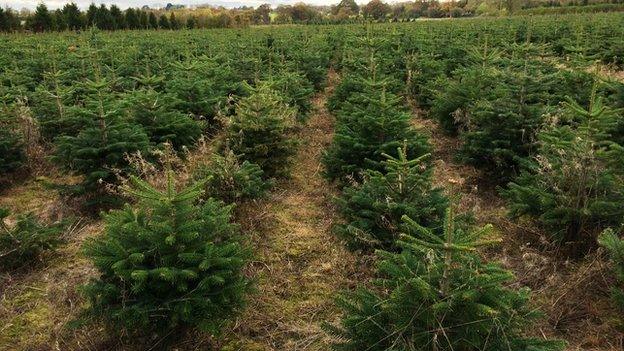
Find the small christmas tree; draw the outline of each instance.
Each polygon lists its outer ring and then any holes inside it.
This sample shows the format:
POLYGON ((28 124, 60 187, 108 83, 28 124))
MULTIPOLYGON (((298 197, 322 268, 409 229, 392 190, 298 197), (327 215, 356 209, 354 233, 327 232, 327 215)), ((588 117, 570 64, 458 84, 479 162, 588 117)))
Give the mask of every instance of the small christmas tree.
MULTIPOLYGON (((617 235, 613 230, 607 229, 599 236, 598 240, 601 246, 605 247, 609 253, 613 267, 613 271, 616 279, 616 285, 612 289, 612 294, 613 300, 621 312, 624 312, 624 240, 617 235)), ((624 323, 624 319, 622 319, 621 323, 624 323)))
POLYGON ((236 108, 236 114, 232 117, 227 132, 228 146, 241 160, 257 164, 263 171, 267 178, 286 175, 291 156, 295 153, 295 142, 290 134, 295 124, 296 109, 287 105, 279 95, 270 88, 268 84, 259 83, 255 88, 249 87, 251 91, 250 95, 240 100, 236 108))
POLYGON ((404 216, 409 235, 403 236, 399 243, 402 253, 380 252, 379 275, 380 291, 363 289, 342 296, 337 300, 345 313, 340 327, 328 326, 328 330, 339 339, 333 349, 342 351, 431 350, 462 350, 497 351, 504 350, 530 351, 564 350, 565 343, 524 337, 524 332, 539 314, 529 306, 529 292, 525 289, 516 291, 504 286, 514 278, 512 274, 495 264, 483 263, 476 252, 477 248, 494 242, 486 237, 491 227, 487 226, 473 231, 465 231, 456 227, 450 208, 445 218, 444 232, 440 235, 404 216))
POLYGON ((624 169, 621 162, 624 158, 624 148, 609 140, 615 116, 610 109, 603 105, 601 98, 594 96, 587 110, 571 100, 566 105, 568 111, 558 119, 558 125, 546 128, 539 136, 540 144, 538 154, 534 161, 526 164, 525 169, 502 193, 510 202, 510 213, 514 218, 526 215, 535 218, 552 233, 553 239, 558 242, 570 244, 575 251, 594 246, 596 237, 600 231, 609 226, 619 226, 624 220, 624 185, 623 181, 624 169))
MULTIPOLYGON (((89 83, 91 90, 100 91, 96 95, 101 97, 97 106, 95 119, 85 121, 86 125, 76 136, 62 136, 56 139, 56 150, 54 158, 68 169, 78 174, 84 175, 84 179, 80 185, 74 189, 75 194, 88 193, 102 195, 104 183, 114 183, 116 179, 115 172, 119 171, 123 174, 131 173, 131 168, 125 156, 135 152, 147 153, 149 149, 149 139, 141 127, 124 121, 118 114, 117 106, 106 104, 111 100, 103 97, 107 91, 108 83, 103 80, 89 83)), ((106 196, 98 196, 93 198, 95 203, 101 204, 113 199, 106 196)))
POLYGON ((113 211, 104 215, 105 229, 103 236, 88 241, 84 247, 85 253, 93 262, 99 272, 99 276, 83 288, 90 303, 86 316, 105 321, 111 328, 128 334, 162 333, 183 327, 191 327, 216 333, 228 318, 241 307, 248 284, 242 273, 246 260, 246 253, 237 241, 238 227, 230 222, 230 207, 213 200, 197 205, 204 182, 199 182, 181 191, 176 191, 172 171, 167 171, 167 189, 160 191, 135 177, 131 177, 132 187, 127 189, 128 193, 140 200, 136 206, 126 205, 125 209, 113 211))
POLYGON ((201 123, 195 120, 188 114, 183 113, 176 110, 178 99, 170 94, 157 92, 155 89, 162 84, 164 77, 147 75, 134 78, 139 83, 139 88, 131 92, 126 100, 128 104, 128 108, 130 120, 143 127, 152 142, 159 146, 165 143, 170 143, 176 150, 193 145, 201 136, 203 127, 201 123))
POLYGON ((238 203, 245 200, 259 198, 265 195, 268 190, 272 185, 271 181, 262 179, 264 174, 262 170, 258 165, 245 161, 241 163, 231 150, 225 150, 224 155, 215 154, 209 163, 200 165, 193 173, 193 178, 198 181, 206 179, 206 183, 204 196, 218 199, 227 203, 238 203))
POLYGON ((393 94, 386 92, 385 83, 367 80, 365 92, 361 94, 355 94, 343 106, 337 116, 337 124, 333 142, 323 157, 327 178, 339 180, 343 184, 352 179, 358 181, 362 179, 363 172, 367 169, 383 172, 384 153, 395 156, 397 148, 406 145, 408 159, 414 159, 428 152, 430 148, 425 137, 414 130, 410 125, 411 116, 403 110, 401 98, 393 94))
POLYGON ((4 175, 15 171, 21 168, 26 163, 26 157, 25 148, 22 135, 17 126, 16 122, 9 114, 5 114, 9 108, 5 105, 0 105, 0 173, 4 175))
POLYGON ((337 233, 348 241, 352 248, 371 249, 380 248, 388 250, 396 249, 396 244, 401 228, 402 218, 405 214, 427 228, 440 228, 445 208, 449 205, 446 197, 442 194, 441 189, 433 189, 431 184, 432 168, 427 166, 423 160, 430 155, 426 154, 415 159, 408 159, 406 147, 398 149, 398 158, 383 154, 388 159, 383 162, 385 169, 384 173, 377 171, 367 171, 362 184, 346 188, 338 199, 338 208, 346 224, 336 226, 337 233))
POLYGON ((31 264, 41 259, 43 254, 54 250, 62 243, 61 236, 64 227, 64 223, 60 222, 49 225, 41 224, 32 213, 25 214, 18 216, 14 224, 9 226, 6 221, 9 214, 9 210, 0 208, 0 270, 11 270, 31 264))

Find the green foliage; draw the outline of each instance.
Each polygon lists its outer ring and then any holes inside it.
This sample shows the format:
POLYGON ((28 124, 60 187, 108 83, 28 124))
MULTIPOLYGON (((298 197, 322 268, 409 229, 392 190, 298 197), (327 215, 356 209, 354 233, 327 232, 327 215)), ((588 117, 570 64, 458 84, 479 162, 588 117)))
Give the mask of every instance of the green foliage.
POLYGON ((18 129, 17 123, 13 117, 9 106, 5 104, 0 106, 0 173, 4 175, 15 171, 19 169, 25 164, 26 160, 25 148, 22 134, 18 129))
POLYGON ((332 145, 327 150, 323 157, 327 177, 345 183, 351 179, 358 181, 362 179, 364 170, 369 169, 383 172, 384 168, 382 162, 385 158, 384 153, 395 156, 396 149, 402 146, 406 147, 408 159, 417 158, 429 151, 429 146, 424 136, 416 132, 410 125, 411 115, 404 111, 402 98, 386 91, 385 82, 376 82, 368 80, 365 84, 365 92, 352 95, 338 112, 336 129, 332 145))
POLYGON ((127 99, 128 106, 129 120, 143 127, 149 137, 151 142, 157 145, 161 145, 164 143, 170 143, 177 151, 184 147, 192 147, 202 134, 202 124, 194 119, 188 114, 183 113, 177 110, 178 99, 170 94, 157 92, 155 88, 162 84, 164 77, 152 76, 141 76, 134 79, 139 83, 140 87, 130 93, 127 99))
POLYGON ((509 200, 511 216, 516 217, 527 215, 536 219, 548 230, 555 241, 571 244, 577 248, 594 246, 596 235, 607 226, 618 226, 623 222, 624 204, 624 169, 622 165, 624 147, 608 140, 608 132, 614 124, 616 113, 603 105, 601 97, 594 97, 588 110, 571 101, 566 104, 566 113, 561 116, 557 124, 544 130, 539 136, 539 151, 535 159, 526 165, 522 173, 501 193, 509 200))
POLYGON ((619 237, 613 230, 607 228, 598 238, 598 243, 608 251, 616 280, 616 285, 612 289, 612 297, 614 302, 619 309, 619 310, 624 312, 624 240, 619 237))
POLYGON ((404 235, 398 244, 402 249, 401 253, 379 252, 381 260, 378 264, 379 290, 362 289, 341 295, 337 302, 345 313, 340 326, 329 326, 328 330, 340 340, 332 348, 343 351, 428 350, 478 350, 482 351, 517 350, 563 350, 565 345, 561 342, 525 337, 525 332, 538 314, 529 304, 529 292, 526 288, 517 291, 505 286, 514 278, 511 273, 496 264, 482 262, 476 250, 493 242, 487 236, 491 227, 487 226, 476 230, 465 231, 457 227, 449 209, 445 218, 444 231, 441 235, 404 216, 409 235, 404 235))
POLYGON ((147 335, 151 332, 162 333, 185 327, 195 328, 216 333, 231 316, 241 307, 248 284, 242 273, 246 260, 246 252, 237 241, 238 227, 230 222, 231 207, 213 200, 197 205, 204 182, 200 182, 180 191, 175 188, 173 174, 169 170, 166 190, 160 191, 135 177, 131 177, 132 187, 126 190, 140 201, 135 206, 127 205, 121 210, 112 211, 104 215, 105 227, 103 235, 86 242, 84 246, 85 253, 93 262, 100 275, 84 287, 84 292, 90 303, 85 317, 104 321, 112 330, 133 335, 147 335))
POLYGON ((295 142, 290 135, 295 124, 296 109, 285 103, 281 96, 271 89, 269 84, 260 83, 254 88, 250 87, 251 93, 248 97, 242 98, 236 106, 236 113, 231 119, 227 131, 228 147, 242 160, 257 164, 262 170, 266 177, 286 176, 291 156, 295 153, 295 142))
POLYGON ((194 180, 206 180, 205 193, 205 197, 212 197, 228 203, 239 203, 242 201, 259 198, 263 197, 272 185, 271 181, 262 179, 264 174, 262 170, 259 166, 248 161, 240 162, 231 150, 225 150, 224 155, 215 154, 209 163, 200 165, 193 173, 194 180))
POLYGON ((63 233, 64 223, 60 222, 49 225, 45 225, 39 222, 35 216, 31 213, 19 215, 13 224, 9 225, 6 220, 9 214, 9 210, 0 208, 0 270, 7 271, 34 264, 36 261, 40 261, 45 253, 53 251, 62 243, 61 234, 63 233))
POLYGON ((346 223, 335 227, 336 232, 347 241, 352 248, 395 250, 402 224, 402 217, 406 215, 420 223, 425 227, 437 230, 441 229, 443 214, 449 202, 439 189, 433 189, 431 184, 432 168, 428 166, 422 161, 430 155, 426 154, 415 159, 408 159, 406 150, 402 147, 398 152, 397 158, 383 154, 388 159, 382 163, 385 169, 384 173, 377 171, 367 171, 362 184, 343 189, 343 193, 338 199, 338 209, 346 223))

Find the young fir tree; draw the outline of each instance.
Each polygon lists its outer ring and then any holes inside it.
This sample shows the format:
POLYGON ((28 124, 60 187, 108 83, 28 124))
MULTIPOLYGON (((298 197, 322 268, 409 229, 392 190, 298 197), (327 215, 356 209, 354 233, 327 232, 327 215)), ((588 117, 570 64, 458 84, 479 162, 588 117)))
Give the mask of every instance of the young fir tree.
POLYGON ((432 168, 427 166, 423 160, 430 155, 426 154, 415 159, 408 159, 406 149, 400 147, 397 158, 384 154, 387 159, 383 164, 385 169, 384 173, 377 171, 367 171, 362 184, 346 188, 338 199, 338 209, 346 223, 336 226, 336 231, 342 238, 346 239, 352 248, 361 249, 377 249, 394 250, 401 230, 402 218, 405 214, 424 226, 436 230, 440 229, 445 209, 448 205, 448 201, 439 188, 433 189, 431 184, 432 168))
POLYGON ((199 182, 185 189, 178 191, 175 186, 172 171, 168 171, 166 190, 160 191, 136 177, 131 177, 132 186, 126 190, 140 201, 135 206, 127 205, 123 209, 110 212, 104 215, 105 229, 103 235, 85 243, 84 250, 99 272, 99 276, 83 288, 90 304, 85 317, 103 321, 110 327, 127 335, 146 335, 151 332, 166 333, 180 328, 189 327, 216 333, 222 326, 242 305, 249 284, 241 271, 246 261, 246 252, 238 242, 238 227, 230 222, 232 206, 224 206, 219 202, 210 199, 201 205, 197 204, 204 182, 199 182))
POLYGON ((229 204, 242 202, 241 201, 263 197, 273 184, 271 181, 263 179, 264 172, 259 166, 248 161, 240 162, 237 156, 230 150, 225 150, 223 155, 215 154, 209 163, 200 165, 193 173, 193 178, 197 180, 207 180, 206 183, 204 196, 216 198, 229 204))
POLYGON ((571 245, 574 250, 595 246, 595 238, 600 231, 610 226, 619 226, 624 220, 624 169, 622 162, 624 158, 624 147, 611 141, 607 131, 612 129, 616 116, 613 111, 602 104, 602 98, 593 96, 588 110, 571 101, 566 104, 566 113, 559 117, 558 125, 546 128, 539 136, 539 151, 534 161, 526 164, 525 169, 501 194, 508 199, 510 206, 510 214, 514 217, 527 215, 536 219, 551 232, 554 240, 571 245))
MULTIPOLYGON (((599 236, 598 240, 600 245, 607 249, 611 260, 616 281, 615 285, 612 289, 612 297, 614 302, 620 311, 624 312, 624 239, 620 238, 613 230, 607 229, 599 236)), ((624 318, 620 321, 624 324, 624 318)))
MULTIPOLYGON (((99 80, 88 83, 96 98, 91 105, 95 110, 88 110, 84 112, 94 119, 86 120, 83 129, 75 136, 66 135, 55 139, 56 149, 54 159, 74 173, 84 175, 83 182, 73 190, 78 194, 87 192, 93 195, 103 195, 104 183, 114 183, 116 179, 115 171, 119 171, 124 174, 129 174, 132 170, 125 156, 135 152, 147 153, 149 149, 149 140, 145 132, 140 126, 126 122, 120 115, 120 107, 110 95, 108 88, 109 84, 106 80, 99 80)), ((97 196, 93 198, 96 203, 103 203, 113 199, 106 196, 97 196)))
POLYGON ((365 92, 351 96, 338 113, 336 130, 332 144, 327 150, 323 157, 327 177, 345 183, 351 179, 358 181, 362 179, 363 172, 367 169, 383 172, 384 153, 395 156, 396 150, 405 143, 408 159, 414 159, 428 152, 430 148, 425 136, 415 131, 410 125, 411 115, 403 110, 401 98, 386 91, 384 82, 375 82, 367 79, 365 92))
MULTIPOLYGON (((22 134, 18 127, 17 122, 14 117, 13 107, 9 105, 5 98, 0 103, 0 174, 5 175, 20 169, 26 163, 26 155, 24 142, 22 134)), ((0 175, 0 182, 2 180, 0 175)))
POLYGON ((138 82, 139 87, 131 92, 126 100, 128 104, 128 112, 130 116, 130 120, 143 127, 149 137, 151 142, 157 145, 161 145, 165 143, 170 143, 177 151, 184 147, 189 147, 194 145, 197 140, 201 137, 203 127, 201 123, 195 120, 187 113, 183 113, 176 109, 179 100, 174 96, 168 93, 161 93, 155 90, 163 83, 164 77, 160 76, 146 75, 133 78, 138 82))
POLYGON ((295 154, 295 141, 290 134, 295 124, 296 109, 287 105, 282 98, 265 83, 260 83, 254 88, 250 88, 251 94, 239 101, 236 107, 236 114, 231 118, 226 135, 231 149, 241 160, 257 164, 268 178, 286 175, 291 156, 295 154))
POLYGON ((43 254, 54 250, 62 243, 61 236, 64 226, 62 222, 55 223, 51 225, 44 225, 39 222, 33 214, 25 214, 18 216, 15 222, 10 227, 6 220, 9 215, 9 210, 0 208, 0 270, 12 270, 29 265, 41 259, 43 254))
POLYGON ((524 337, 524 333, 539 314, 529 304, 529 293, 528 289, 514 290, 505 286, 513 279, 513 275, 496 264, 482 262, 477 252, 478 247, 493 243, 487 236, 491 226, 465 231, 456 227, 450 208, 448 208, 442 236, 404 216, 409 235, 404 235, 398 244, 402 249, 401 253, 379 252, 381 260, 378 265, 380 290, 359 289, 355 292, 343 294, 337 301, 345 313, 340 326, 327 326, 328 331, 339 339, 333 348, 340 351, 433 350, 498 351, 502 350, 527 351, 563 350, 565 345, 561 342, 524 337))

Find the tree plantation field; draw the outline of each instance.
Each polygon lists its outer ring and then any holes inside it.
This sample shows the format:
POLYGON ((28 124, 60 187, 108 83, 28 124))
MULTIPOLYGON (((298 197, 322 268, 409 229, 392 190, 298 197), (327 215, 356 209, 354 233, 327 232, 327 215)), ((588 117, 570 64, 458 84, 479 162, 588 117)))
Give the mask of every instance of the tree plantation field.
POLYGON ((624 13, 605 13, 346 25, 268 26, 240 29, 106 32, 95 29, 76 32, 0 35, 0 350, 169 350, 322 351, 440 350, 485 351, 624 350, 624 13))

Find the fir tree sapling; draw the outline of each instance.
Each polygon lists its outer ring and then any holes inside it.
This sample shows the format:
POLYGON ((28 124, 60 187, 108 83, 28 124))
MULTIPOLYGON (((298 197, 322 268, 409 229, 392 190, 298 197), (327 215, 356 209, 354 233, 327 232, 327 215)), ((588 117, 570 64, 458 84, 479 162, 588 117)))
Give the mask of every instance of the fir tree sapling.
POLYGON ((466 231, 456 227, 450 208, 445 217, 444 230, 441 235, 404 216, 409 235, 404 235, 398 243, 402 250, 399 254, 380 251, 378 290, 360 289, 355 292, 343 294, 337 301, 345 314, 339 326, 327 326, 328 331, 338 339, 332 349, 341 351, 432 350, 449 350, 497 351, 504 350, 531 351, 564 350, 564 342, 525 337, 525 333, 534 319, 540 315, 529 304, 529 293, 526 289, 514 290, 505 286, 513 279, 513 275, 495 263, 483 263, 477 252, 478 248, 496 242, 488 237, 490 226, 466 231))
POLYGON ((258 165, 245 161, 241 162, 232 151, 225 149, 223 155, 215 154, 212 158, 209 163, 200 165, 193 173, 193 179, 199 180, 207 179, 204 196, 207 197, 212 197, 228 203, 238 203, 242 201, 263 197, 272 185, 272 181, 263 179, 263 171, 258 165))
POLYGON ((0 270, 11 270, 32 264, 36 261, 41 260, 44 253, 54 251, 62 242, 61 236, 65 225, 62 221, 49 225, 45 225, 39 222, 32 213, 19 215, 14 223, 10 227, 6 220, 9 215, 9 210, 0 208, 0 270))
POLYGON ((624 160, 624 150, 621 145, 610 141, 609 133, 614 123, 614 115, 612 110, 602 104, 602 98, 594 96, 589 108, 585 109, 571 100, 566 105, 566 111, 555 126, 547 128, 539 134, 539 151, 534 161, 526 164, 525 169, 501 194, 508 199, 510 206, 510 214, 514 217, 527 215, 536 219, 551 232, 555 241, 570 244, 575 251, 595 245, 595 239, 599 232, 609 226, 618 226, 624 221, 624 168, 621 161, 624 160))
POLYGON ((295 152, 296 143, 291 134, 295 124, 296 109, 287 105, 281 97, 265 83, 260 82, 255 88, 249 87, 251 94, 239 101, 236 107, 236 113, 230 120, 226 135, 229 144, 227 145, 241 160, 257 164, 262 170, 267 178, 287 175, 291 157, 295 152))
MULTIPOLYGON (((149 141, 145 132, 140 126, 126 122, 119 114, 118 107, 110 97, 104 97, 109 94, 107 89, 108 83, 103 80, 90 82, 89 86, 96 92, 94 119, 85 120, 85 127, 75 136, 65 135, 56 139, 56 147, 54 159, 71 171, 84 176, 82 183, 74 189, 77 194, 88 193, 94 195, 103 193, 105 183, 114 183, 116 179, 114 170, 120 171, 124 174, 130 174, 132 170, 125 155, 138 152, 147 153, 149 149, 149 141)), ((100 203, 110 200, 108 197, 96 197, 95 202, 100 203)))
POLYGON ((201 123, 195 120, 187 113, 183 113, 177 110, 178 99, 173 95, 166 93, 161 93, 155 90, 162 84, 164 77, 147 75, 133 78, 139 83, 139 88, 130 93, 127 100, 130 120, 143 127, 149 137, 151 142, 157 145, 161 146, 165 143, 169 143, 173 146, 175 150, 179 150, 183 147, 191 147, 201 136, 203 127, 201 123))
POLYGON ((427 228, 440 230, 445 208, 448 206, 448 201, 439 188, 432 188, 431 178, 433 169, 423 161, 430 155, 426 154, 415 159, 408 159, 406 147, 398 149, 398 157, 394 157, 384 154, 387 159, 383 163, 385 169, 383 173, 378 171, 369 170, 364 177, 363 183, 343 189, 343 193, 337 200, 339 210, 345 223, 337 226, 335 230, 342 238, 346 239, 350 247, 357 249, 372 249, 381 248, 387 250, 395 250, 397 240, 401 231, 402 218, 405 214, 427 228))
POLYGON ((332 144, 328 148, 323 157, 327 177, 345 184, 350 180, 360 181, 366 169, 385 171, 382 162, 385 158, 383 153, 395 156, 396 150, 405 143, 408 159, 416 158, 428 152, 430 147, 425 136, 413 129, 410 124, 411 117, 409 113, 405 112, 401 98, 386 91, 384 82, 378 82, 367 80, 365 92, 361 94, 354 94, 342 107, 337 116, 336 130, 332 144))
POLYGON ((165 333, 182 328, 188 327, 216 333, 242 305, 249 284, 242 272, 248 254, 238 241, 239 228, 230 222, 232 206, 225 206, 214 200, 209 200, 200 205, 196 204, 206 183, 201 181, 179 192, 175 187, 172 172, 168 171, 166 189, 162 192, 136 177, 131 178, 132 186, 126 190, 140 201, 135 206, 127 205, 123 209, 110 212, 104 215, 105 229, 103 235, 85 243, 84 250, 99 272, 99 276, 83 288, 90 304, 84 317, 103 321, 113 329, 127 335, 145 335, 150 332, 165 333))
MULTIPOLYGON (((612 297, 614 302, 620 311, 624 313, 624 240, 617 235, 612 229, 607 229, 598 237, 599 244, 605 248, 608 252, 610 257, 614 275, 616 280, 615 285, 612 289, 612 297)), ((624 318, 620 321, 624 324, 624 318)))

